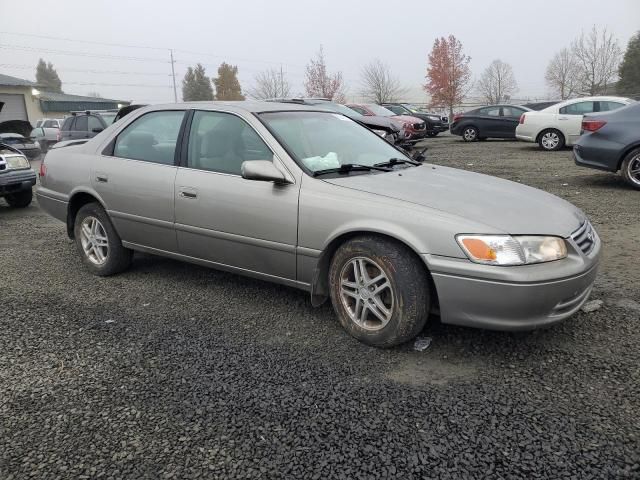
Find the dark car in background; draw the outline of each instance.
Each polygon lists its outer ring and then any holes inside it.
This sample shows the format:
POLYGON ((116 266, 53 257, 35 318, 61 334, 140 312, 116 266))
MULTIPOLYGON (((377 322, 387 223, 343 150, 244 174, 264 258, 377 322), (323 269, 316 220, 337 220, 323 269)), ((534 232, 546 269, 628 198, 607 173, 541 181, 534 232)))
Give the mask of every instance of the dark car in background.
POLYGON ((462 136, 463 140, 469 142, 491 138, 515 139, 515 131, 522 114, 532 110, 526 107, 517 105, 494 105, 490 106, 482 107, 460 114, 455 114, 450 125, 450 131, 452 134, 462 136))
POLYGON ((417 142, 426 136, 426 125, 421 119, 411 115, 399 115, 388 109, 378 104, 348 104, 347 107, 365 116, 370 116, 387 117, 399 122, 402 126, 405 141, 411 143, 417 142))
POLYGON ((389 118, 385 116, 369 116, 363 115, 344 105, 333 102, 325 98, 279 98, 277 99, 269 99, 268 102, 276 102, 289 103, 312 106, 316 106, 324 110, 328 110, 342 114, 366 126, 388 141, 393 144, 404 144, 405 139, 401 122, 389 118))
POLYGON ((60 133, 60 141, 84 139, 92 138, 112 124, 118 112, 117 110, 109 111, 94 111, 72 112, 71 116, 66 118, 62 126, 60 133))
POLYGON ((426 112, 411 104, 394 102, 387 102, 380 105, 399 115, 408 115, 419 118, 425 122, 427 136, 434 137, 440 133, 448 130, 449 128, 448 118, 438 115, 438 114, 426 112))
POLYGON ((32 202, 32 188, 36 182, 36 175, 25 155, 19 150, 9 145, 2 143, 0 139, 0 198, 4 198, 7 203, 12 207, 17 208, 25 208, 32 202))
POLYGON ((588 114, 583 117, 582 124, 582 133, 573 148, 573 157, 577 165, 612 172, 620 171, 625 181, 634 188, 640 190, 640 103, 636 102, 625 107, 612 111, 588 114))
POLYGON ((562 102, 562 100, 556 100, 552 101, 547 101, 537 102, 527 103, 521 106, 526 107, 534 111, 540 111, 544 109, 562 102))

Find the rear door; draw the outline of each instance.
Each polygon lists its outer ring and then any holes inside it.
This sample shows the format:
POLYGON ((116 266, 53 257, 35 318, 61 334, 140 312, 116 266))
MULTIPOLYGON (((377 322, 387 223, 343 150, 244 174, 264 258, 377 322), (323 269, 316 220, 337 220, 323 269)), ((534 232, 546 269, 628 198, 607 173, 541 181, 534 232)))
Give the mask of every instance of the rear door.
POLYGON ((482 137, 501 137, 503 129, 500 111, 500 107, 495 106, 493 107, 485 107, 480 109, 477 114, 478 118, 477 124, 478 122, 479 136, 482 137))
POLYGON ((177 173, 175 194, 176 230, 180 254, 206 260, 222 266, 227 266, 289 280, 296 280, 297 219, 299 184, 280 185, 270 182, 246 180, 241 175, 241 164, 248 160, 266 160, 275 162, 279 169, 285 170, 265 141, 247 121, 233 113, 210 111, 195 111, 189 132, 187 155, 177 173))
POLYGON ((515 132, 516 128, 519 123, 520 116, 526 111, 522 108, 511 106, 502 107, 503 129, 503 138, 515 138, 515 132))
POLYGON ((176 164, 179 143, 185 111, 181 110, 151 111, 137 118, 118 134, 101 155, 96 155, 92 165, 92 184, 103 200, 117 230, 123 241, 158 250, 172 252, 177 251, 174 224, 174 183, 177 169, 176 164))
POLYGON ((571 104, 564 107, 560 108, 558 118, 558 126, 565 137, 567 145, 573 144, 580 135, 583 115, 589 113, 593 113, 596 109, 597 102, 591 101, 583 101, 571 104))

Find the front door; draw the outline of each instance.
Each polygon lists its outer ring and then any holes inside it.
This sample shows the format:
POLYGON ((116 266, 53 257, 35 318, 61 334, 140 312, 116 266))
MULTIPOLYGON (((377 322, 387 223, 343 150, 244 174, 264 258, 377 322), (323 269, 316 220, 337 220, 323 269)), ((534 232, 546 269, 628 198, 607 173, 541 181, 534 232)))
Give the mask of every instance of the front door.
POLYGON ((150 112, 136 119, 118 134, 109 152, 98 157, 93 161, 92 184, 103 200, 116 229, 123 241, 164 251, 176 252, 177 248, 176 236, 174 226, 174 184, 177 170, 176 161, 176 147, 185 111, 170 110, 150 112))
POLYGON ((298 199, 299 184, 284 185, 243 179, 241 175, 241 164, 248 160, 271 160, 282 168, 274 154, 259 135, 245 120, 231 113, 195 110, 190 128, 186 158, 177 173, 175 185, 175 220, 179 252, 185 255, 248 271, 291 280, 296 279, 296 258, 298 199))

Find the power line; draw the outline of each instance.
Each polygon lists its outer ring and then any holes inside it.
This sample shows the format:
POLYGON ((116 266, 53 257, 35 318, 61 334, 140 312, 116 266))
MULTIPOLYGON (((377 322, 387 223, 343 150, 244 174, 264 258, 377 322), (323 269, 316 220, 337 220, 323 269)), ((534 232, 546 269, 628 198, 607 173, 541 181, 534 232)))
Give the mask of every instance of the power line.
MULTIPOLYGON (((100 74, 115 74, 120 75, 161 76, 166 77, 171 75, 166 73, 152 72, 139 72, 125 71, 103 70, 81 69, 73 69, 62 67, 64 68, 55 68, 61 72, 87 73, 100 74)), ((12 68, 21 69, 35 69, 34 65, 16 64, 0 64, 0 67, 12 68)))
POLYGON ((31 37, 45 39, 50 40, 54 40, 67 41, 75 43, 81 43, 98 45, 111 46, 125 48, 137 48, 141 49, 162 50, 168 50, 168 48, 159 47, 143 46, 130 45, 126 44, 112 43, 102 42, 80 39, 73 39, 61 37, 48 36, 36 34, 21 33, 15 32, 0 31, 0 34, 4 34, 11 35, 31 37))
POLYGON ((99 86, 122 87, 133 87, 156 88, 173 88, 168 85, 160 85, 138 84, 116 84, 93 82, 86 83, 84 82, 71 82, 63 81, 62 84, 65 85, 71 85, 94 86, 99 86))
POLYGON ((50 49, 46 49, 6 44, 0 44, 0 48, 12 50, 16 50, 29 51, 33 52, 66 55, 85 57, 109 59, 114 59, 147 62, 152 62, 169 63, 169 62, 157 58, 124 56, 107 54, 99 54, 87 52, 77 52, 65 50, 50 49))

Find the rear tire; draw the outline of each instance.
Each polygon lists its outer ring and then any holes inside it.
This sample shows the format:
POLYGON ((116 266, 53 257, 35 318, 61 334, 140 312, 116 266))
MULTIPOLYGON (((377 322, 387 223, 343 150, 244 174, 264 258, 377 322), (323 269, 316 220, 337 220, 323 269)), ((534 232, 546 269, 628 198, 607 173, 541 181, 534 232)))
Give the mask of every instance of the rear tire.
POLYGON ((332 303, 341 324, 348 333, 365 344, 380 347, 389 347, 403 343, 412 339, 422 330, 427 322, 430 304, 430 291, 426 272, 420 261, 406 246, 388 239, 372 235, 353 238, 339 248, 332 259, 329 273, 330 293, 332 303))
POLYGON ((553 129, 547 129, 540 133, 538 140, 539 147, 543 150, 548 151, 555 151, 559 150, 564 147, 565 143, 565 139, 563 135, 559 130, 553 129))
POLYGON ((473 142, 477 140, 478 140, 478 138, 479 132, 477 128, 472 126, 468 126, 463 129, 462 133, 462 137, 464 141, 469 142, 473 142))
POLYGON ((637 148, 628 153, 621 165, 621 173, 624 180, 632 187, 640 190, 640 148, 637 148))
POLYGON ((85 265, 90 272, 98 276, 107 276, 122 272, 130 266, 133 252, 122 246, 122 242, 104 209, 98 203, 88 203, 80 208, 76 216, 74 227, 74 236, 78 250, 85 265))
POLYGON ((31 204, 33 195, 32 189, 28 188, 30 189, 22 191, 15 193, 9 194, 4 198, 10 206, 14 208, 26 208, 31 204))

